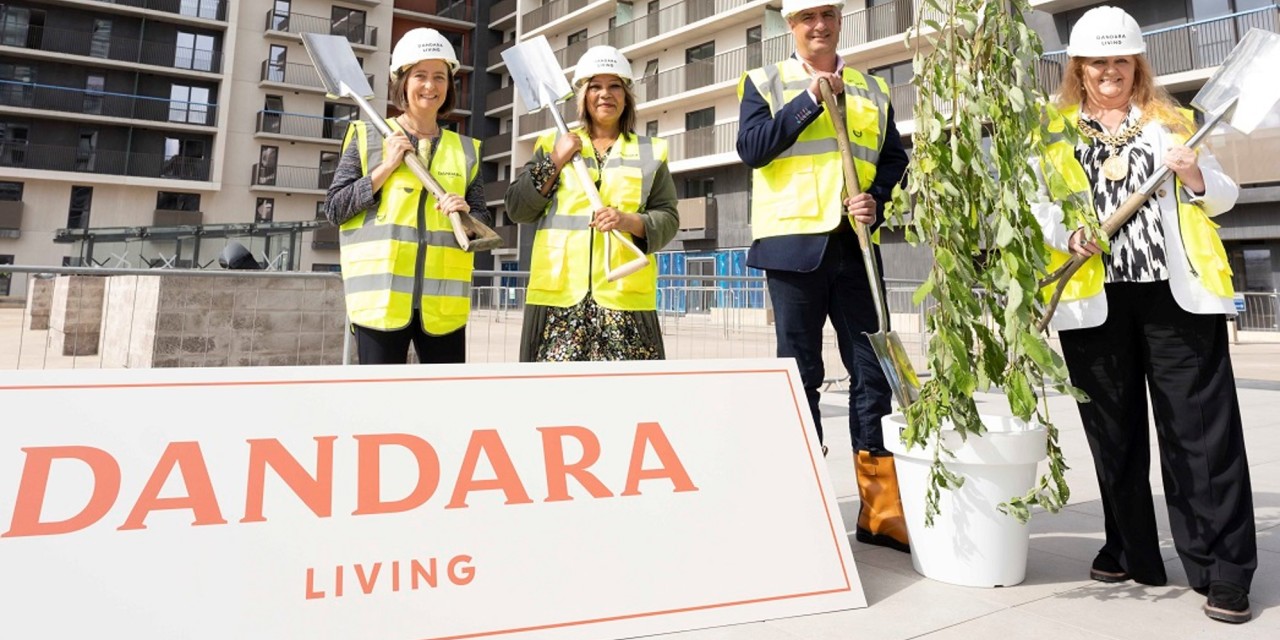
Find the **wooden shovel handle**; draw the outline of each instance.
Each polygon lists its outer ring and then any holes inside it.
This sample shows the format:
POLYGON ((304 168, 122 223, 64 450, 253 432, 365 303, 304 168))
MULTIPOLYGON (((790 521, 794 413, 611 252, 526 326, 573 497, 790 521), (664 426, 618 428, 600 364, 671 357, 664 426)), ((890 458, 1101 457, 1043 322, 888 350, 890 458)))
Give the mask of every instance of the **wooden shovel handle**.
MULTIPOLYGON (((448 217, 452 227, 455 239, 464 251, 472 252, 502 247, 501 238, 490 228, 468 214, 465 221, 459 212, 449 212, 448 217)), ((405 153, 404 162, 419 181, 436 197, 437 201, 443 200, 449 194, 432 176, 418 153, 405 153)))
MULTIPOLYGON (((605 262, 604 266, 606 281, 613 282, 632 274, 649 265, 649 257, 624 235, 615 229, 604 235, 605 245, 605 262), (612 254, 612 242, 614 237, 630 252, 636 257, 616 269, 612 268, 609 261, 612 254)), ((603 202, 581 154, 575 153, 572 159, 572 164, 580 184, 582 184, 594 212, 604 208, 603 202)))

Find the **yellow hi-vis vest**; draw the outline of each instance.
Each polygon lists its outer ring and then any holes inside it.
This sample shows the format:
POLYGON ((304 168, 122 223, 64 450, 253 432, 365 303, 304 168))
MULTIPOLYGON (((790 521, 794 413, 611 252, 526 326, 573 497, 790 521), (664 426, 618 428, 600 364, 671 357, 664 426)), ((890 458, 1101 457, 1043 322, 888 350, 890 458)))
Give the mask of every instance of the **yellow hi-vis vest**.
MULTIPOLYGON (((409 325, 414 307, 421 308, 422 330, 431 335, 445 335, 465 326, 469 313, 473 255, 459 248, 447 216, 436 209, 436 199, 403 163, 382 184, 378 209, 359 213, 340 226, 340 257, 349 320, 359 326, 380 330, 398 330, 409 325)), ((430 172, 447 192, 461 195, 477 174, 479 165, 479 141, 443 129, 429 167, 430 172)), ((382 160, 382 136, 368 133, 366 123, 358 121, 349 126, 343 148, 357 143, 364 176, 382 160)), ((430 141, 420 140, 418 152, 422 157, 430 141)), ((386 120, 394 131, 401 129, 394 119, 386 120)))
MULTIPOLYGON (((1220 297, 1229 298, 1233 296, 1232 274, 1223 244, 1216 230, 1219 226, 1211 220, 1198 204, 1189 201, 1180 179, 1175 178, 1175 192, 1178 205, 1179 236, 1185 249, 1190 273, 1210 292, 1220 297)), ((1065 138, 1065 126, 1078 126, 1079 106, 1073 106, 1062 111, 1059 117, 1048 122, 1049 133, 1041 159, 1041 165, 1051 198, 1063 204, 1064 208, 1077 207, 1086 215, 1095 216, 1092 188, 1082 166, 1076 158, 1074 145, 1065 138)), ((1069 301, 1093 297, 1103 292, 1105 273, 1100 254, 1086 261, 1064 288, 1061 301, 1069 301)), ((1048 269, 1050 274, 1071 258, 1070 254, 1049 246, 1050 258, 1048 269)), ((1188 137, 1178 134, 1170 134, 1175 143, 1183 145, 1188 137)), ((1046 299, 1051 295, 1057 282, 1041 290, 1046 299)), ((1191 120, 1191 112, 1183 112, 1191 120)))
MULTIPOLYGON (((805 128, 794 144, 764 167, 753 171, 752 206, 752 230, 754 239, 785 235, 821 233, 835 229, 845 212, 842 201, 843 170, 832 116, 824 114, 805 128)), ((845 65, 843 71, 846 123, 861 189, 864 193, 872 184, 888 123, 890 100, 887 83, 879 77, 866 75, 845 65)), ((737 94, 741 101, 746 82, 751 82, 775 114, 800 93, 807 91, 812 79, 798 59, 790 58, 777 64, 748 71, 740 81, 737 94)))
MULTIPOLYGON (((533 242, 527 300, 531 304, 568 308, 578 303, 590 292, 596 302, 605 308, 628 311, 656 310, 656 262, 651 254, 647 267, 610 284, 605 278, 603 264, 607 258, 613 268, 620 266, 634 257, 616 241, 612 242, 612 255, 605 257, 603 235, 588 225, 595 213, 575 171, 567 165, 561 172, 547 212, 539 221, 533 242)), ((657 171, 667 159, 667 144, 663 139, 632 134, 620 137, 601 171, 593 154, 584 158, 591 178, 597 184, 603 204, 625 213, 643 213, 657 171)), ((535 149, 549 155, 559 134, 553 131, 543 134, 537 141, 535 149)), ((585 129, 575 129, 574 133, 582 139, 584 149, 591 149, 591 141, 585 129)))

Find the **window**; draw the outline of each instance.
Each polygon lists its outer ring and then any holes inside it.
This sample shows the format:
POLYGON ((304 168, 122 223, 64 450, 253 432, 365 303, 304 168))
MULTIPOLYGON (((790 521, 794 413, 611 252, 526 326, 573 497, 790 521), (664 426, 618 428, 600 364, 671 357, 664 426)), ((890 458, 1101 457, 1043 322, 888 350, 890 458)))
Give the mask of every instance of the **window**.
POLYGON ((715 78, 714 69, 715 43, 711 41, 686 49, 685 85, 684 89, 689 90, 703 87, 712 84, 715 78))
MULTIPOLYGON (((10 292, 12 273, 0 273, 0 296, 8 296, 10 292)), ((15 255, 0 255, 0 265, 12 265, 15 261, 15 255)))
POLYGON ((706 108, 686 113, 685 124, 685 129, 688 131, 714 126, 714 107, 706 108))
POLYGON ((92 172, 95 168, 97 131, 84 131, 82 130, 80 134, 77 149, 75 170, 92 172))
POLYGON ((210 19, 218 19, 218 0, 180 0, 179 11, 181 15, 193 16, 210 19))
POLYGON ((266 95, 264 102, 264 110, 262 116, 260 131, 267 133, 280 133, 281 129, 282 114, 284 109, 283 100, 282 96, 266 95))
POLYGON ((328 189, 332 182, 340 159, 340 153, 336 151, 322 151, 320 154, 319 169, 318 188, 323 189, 328 189))
POLYGON ((194 193, 188 193, 159 191, 157 195, 157 201, 156 208, 162 210, 186 211, 195 212, 200 211, 200 194, 194 193))
POLYGON ((0 78, 7 81, 0 85, 0 103, 7 106, 32 107, 35 88, 35 70, 28 65, 0 63, 0 78))
POLYGON ((210 117, 209 108, 210 89, 174 84, 171 88, 168 118, 170 122, 183 122, 202 125, 208 125, 210 117))
POLYGON ((25 166, 28 148, 28 125, 0 121, 0 166, 11 166, 18 167, 25 166))
POLYGON ((99 19, 94 19, 94 23, 90 46, 89 56, 99 58, 108 58, 111 44, 111 39, 112 23, 110 19, 99 19))
POLYGON ((359 108, 354 105, 347 104, 326 102, 324 106, 324 114, 323 137, 340 140, 344 138, 348 127, 351 122, 359 119, 359 108))
POLYGON ((567 44, 571 46, 579 42, 585 41, 588 37, 588 29, 583 29, 579 31, 571 34, 567 37, 567 44))
POLYGON ((340 264, 326 263, 313 263, 312 270, 314 272, 326 272, 339 273, 341 272, 341 268, 340 264))
POLYGON ((289 27, 289 20, 291 9, 291 4, 290 0, 275 0, 271 21, 271 29, 279 31, 288 31, 289 27))
POLYGON ((658 136, 658 128, 659 124, 657 120, 654 120, 645 122, 645 135, 649 137, 654 137, 658 136))
POLYGON ((0 45, 14 46, 35 49, 40 48, 45 17, 45 10, 0 5, 0 45))
POLYGON ((267 66, 267 75, 266 80, 276 82, 286 82, 287 48, 281 45, 271 45, 269 55, 267 66))
POLYGON ((260 155, 259 162, 256 166, 256 179, 255 184, 268 186, 275 185, 278 155, 278 147, 274 146, 262 146, 260 149, 260 155))
POLYGON ((696 177, 684 179, 684 198, 700 198, 714 195, 714 177, 696 177))
POLYGON ((315 219, 319 220, 323 220, 327 219, 324 201, 317 201, 316 206, 315 219))
POLYGON ((274 209, 274 198, 258 198, 256 202, 254 218, 254 223, 268 223, 273 221, 274 209))
POLYGON ((689 158, 709 155, 715 152, 714 124, 715 116, 714 106, 703 109, 686 113, 685 124, 686 131, 684 135, 686 157, 689 158))
POLYGON ((88 229, 92 200, 93 188, 88 186, 72 186, 68 212, 67 229, 88 229))
POLYGON ((164 163, 161 170, 161 177, 188 179, 207 179, 206 141, 198 139, 183 139, 170 137, 165 139, 164 156, 164 163))
POLYGON ((364 42, 366 19, 366 12, 338 6, 333 6, 331 13, 331 34, 345 36, 351 43, 364 44, 373 44, 364 42))
POLYGON ((101 114, 103 103, 103 92, 105 88, 105 76, 97 73, 91 73, 86 78, 86 89, 83 104, 83 113, 90 114, 101 114))
POLYGON ((215 54, 215 40, 213 36, 181 31, 177 31, 174 66, 178 68, 208 71, 213 70, 215 54))
POLYGON ((15 182, 5 181, 0 183, 0 201, 22 201, 24 187, 24 183, 20 182, 15 182))

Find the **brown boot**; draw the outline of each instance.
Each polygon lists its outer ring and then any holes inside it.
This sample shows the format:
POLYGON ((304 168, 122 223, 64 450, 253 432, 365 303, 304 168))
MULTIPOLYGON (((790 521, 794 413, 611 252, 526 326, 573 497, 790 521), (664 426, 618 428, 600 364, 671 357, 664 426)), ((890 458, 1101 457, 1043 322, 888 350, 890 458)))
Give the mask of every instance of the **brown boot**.
POLYGON ((893 457, 889 455, 875 456, 866 451, 856 451, 854 460, 861 503, 856 529, 856 539, 862 543, 888 547, 906 553, 910 552, 906 525, 901 502, 893 457))

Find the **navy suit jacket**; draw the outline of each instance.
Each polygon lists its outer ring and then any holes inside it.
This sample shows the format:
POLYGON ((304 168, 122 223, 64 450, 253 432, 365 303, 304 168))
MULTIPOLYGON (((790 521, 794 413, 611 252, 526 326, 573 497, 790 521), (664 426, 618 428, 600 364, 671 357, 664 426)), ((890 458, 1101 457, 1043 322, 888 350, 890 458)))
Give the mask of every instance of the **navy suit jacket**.
MULTIPOLYGON (((824 107, 816 103, 807 92, 802 92, 781 108, 775 116, 766 101, 751 82, 746 82, 740 106, 739 131, 736 144, 738 152, 744 163, 753 168, 762 168, 795 143, 802 131, 822 114, 824 107)), ((810 272, 819 267, 831 232, 851 231, 845 217, 835 231, 822 234, 777 236, 753 241, 748 254, 747 264, 756 269, 810 272)), ((877 201, 877 220, 873 229, 884 220, 884 204, 891 198, 893 187, 901 181, 908 163, 908 158, 895 125, 893 107, 889 107, 887 129, 883 140, 874 180, 868 191, 877 201)))

